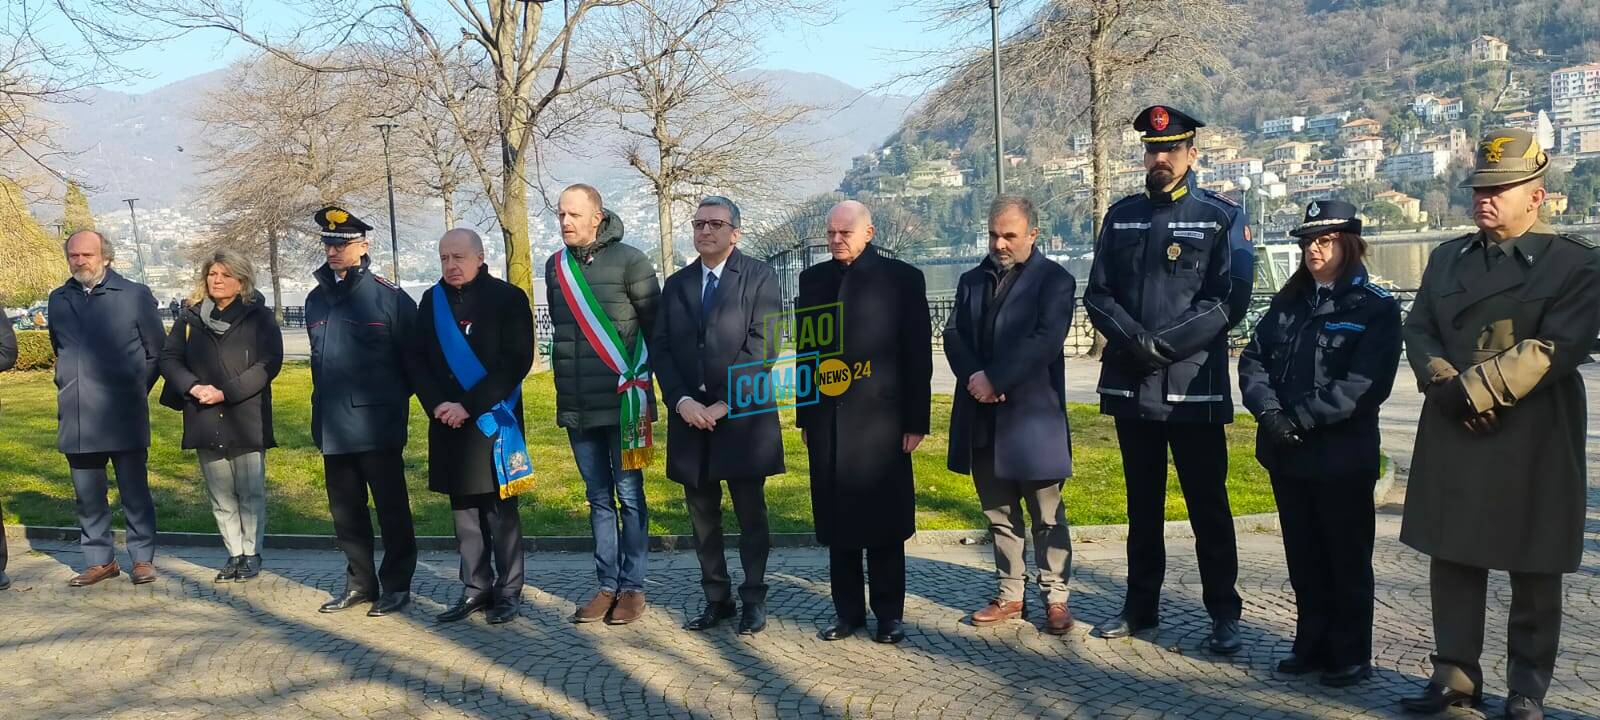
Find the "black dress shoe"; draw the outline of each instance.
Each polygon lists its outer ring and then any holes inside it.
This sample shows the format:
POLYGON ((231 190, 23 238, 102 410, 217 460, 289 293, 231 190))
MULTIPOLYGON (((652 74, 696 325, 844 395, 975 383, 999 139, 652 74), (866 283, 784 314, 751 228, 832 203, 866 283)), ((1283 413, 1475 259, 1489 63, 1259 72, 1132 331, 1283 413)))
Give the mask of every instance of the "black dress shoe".
POLYGON ((1541 702, 1529 697, 1514 693, 1508 697, 1505 705, 1504 716, 1505 720, 1543 720, 1544 714, 1541 702))
POLYGON ((855 624, 849 623, 836 619, 833 624, 819 632, 818 637, 825 641, 838 641, 852 636, 863 626, 860 624, 855 624))
POLYGON ((401 611, 410 604, 410 595, 408 591, 382 593, 374 602, 367 614, 368 617, 380 617, 401 611))
POLYGON ((1421 696, 1403 698, 1399 701, 1401 706, 1406 712, 1421 714, 1435 714, 1455 706, 1476 706, 1481 703, 1481 691, 1470 693, 1455 690, 1437 682, 1430 682, 1421 696))
POLYGON ((354 590, 347 590, 319 607, 319 613, 333 613, 343 611, 360 604, 372 602, 372 595, 366 592, 354 590))
POLYGON ((261 555, 254 555, 242 556, 236 579, 239 582, 245 582, 254 578, 260 574, 263 562, 261 555))
POLYGON ((511 622, 518 616, 520 608, 520 599, 499 599, 488 611, 486 615, 487 624, 502 624, 511 622))
POLYGON ((435 622, 440 623, 448 623, 460 621, 475 613, 490 607, 493 605, 490 594, 471 597, 463 596, 449 609, 435 616, 435 622))
POLYGON ((1146 621, 1131 619, 1125 615, 1119 615, 1096 626, 1092 631, 1095 636, 1105 639, 1115 639, 1128 637, 1134 634, 1159 627, 1159 619, 1153 619, 1146 621))
POLYGON ((1291 655, 1279 661, 1276 667, 1277 672, 1292 675, 1303 675, 1321 669, 1322 663, 1315 660, 1291 653, 1291 655))
POLYGON ((763 603, 744 603, 738 627, 738 634, 746 636, 752 636, 764 630, 767 624, 767 618, 763 603))
POLYGON ((695 631, 701 631, 713 628, 725 620, 735 617, 737 613, 737 607, 731 602, 707 602, 701 612, 696 616, 688 620, 684 627, 688 630, 695 631))
POLYGON ((1370 677, 1371 667, 1367 662, 1349 666, 1327 669, 1320 677, 1321 684, 1331 687, 1348 687, 1359 683, 1370 677))
POLYGON ((237 579, 240 567, 243 560, 243 556, 230 556, 214 578, 214 582, 229 582, 237 579))
POLYGON ((883 620, 878 623, 877 631, 873 639, 876 643, 887 644, 898 644, 906 639, 902 620, 883 620))
POLYGON ((1213 632, 1208 643, 1209 650, 1213 653, 1223 655, 1234 655, 1242 649, 1242 639, 1240 635, 1237 620, 1228 619, 1213 621, 1213 632))

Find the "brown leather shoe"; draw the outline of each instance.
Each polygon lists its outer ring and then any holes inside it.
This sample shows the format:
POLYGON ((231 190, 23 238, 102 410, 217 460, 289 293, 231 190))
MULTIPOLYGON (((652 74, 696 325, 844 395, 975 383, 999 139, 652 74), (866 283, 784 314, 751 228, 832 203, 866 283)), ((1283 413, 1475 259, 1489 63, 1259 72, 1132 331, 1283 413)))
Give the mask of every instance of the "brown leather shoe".
POLYGON ((631 623, 639 619, 645 613, 646 605, 644 592, 635 590, 628 590, 620 594, 607 622, 612 625, 623 625, 631 623))
POLYGON ((157 579, 157 573, 152 563, 148 562, 135 562, 129 576, 133 585, 145 584, 153 582, 157 579))
POLYGON ((1045 627, 1045 632, 1054 635, 1062 635, 1068 633, 1073 626, 1074 621, 1066 603, 1049 603, 1047 607, 1047 617, 1045 627))
POLYGON ((999 599, 994 599, 984 608, 972 614, 973 625, 981 627, 988 626, 1024 617, 1024 602, 1019 600, 1015 601, 1007 601, 999 599))
POLYGON ((616 603, 616 596, 614 592, 606 590, 601 590, 595 594, 589 602, 580 608, 569 618, 572 622, 581 624, 603 620, 616 603))
POLYGON ((69 587, 86 587, 117 576, 121 573, 120 568, 117 562, 114 560, 106 564, 89 566, 83 572, 69 580, 69 587))

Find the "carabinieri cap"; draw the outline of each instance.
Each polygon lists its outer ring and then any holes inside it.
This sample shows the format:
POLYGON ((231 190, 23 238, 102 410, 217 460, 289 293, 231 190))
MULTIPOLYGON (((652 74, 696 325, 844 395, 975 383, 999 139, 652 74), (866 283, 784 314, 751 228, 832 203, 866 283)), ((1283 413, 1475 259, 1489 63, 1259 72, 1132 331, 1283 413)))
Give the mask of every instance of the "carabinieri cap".
POLYGON ((1204 123, 1174 108, 1157 104, 1142 110, 1133 122, 1134 128, 1144 134, 1141 138, 1147 152, 1161 152, 1173 149, 1181 142, 1193 139, 1198 128, 1205 127, 1204 123))
POLYGON ((372 227, 342 208, 335 206, 328 206, 317 211, 314 216, 314 220, 318 226, 322 241, 329 245, 339 245, 364 236, 372 227))

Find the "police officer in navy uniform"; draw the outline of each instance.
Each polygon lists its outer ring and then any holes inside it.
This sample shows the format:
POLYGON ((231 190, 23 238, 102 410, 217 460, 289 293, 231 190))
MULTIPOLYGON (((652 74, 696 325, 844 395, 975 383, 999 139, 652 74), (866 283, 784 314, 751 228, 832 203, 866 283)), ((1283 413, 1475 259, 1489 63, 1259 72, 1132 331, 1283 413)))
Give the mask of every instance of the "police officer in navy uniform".
POLYGON ((1326 199, 1308 205, 1303 223, 1292 232, 1303 251, 1302 265, 1276 295, 1239 360, 1241 401, 1258 420, 1256 457, 1271 475, 1297 613, 1293 651, 1276 666, 1280 672, 1297 675, 1320 671, 1322 684, 1337 687, 1358 683, 1370 674, 1374 589, 1372 558, 1375 526, 1373 492, 1380 470, 1379 408, 1393 388, 1402 343, 1399 305, 1388 292, 1372 283, 1362 260, 1367 251, 1355 205, 1326 199))
POLYGON ((324 456, 325 476, 337 544, 347 557, 346 589, 319 608, 322 613, 339 612, 360 604, 373 603, 367 614, 377 618, 406 608, 418 554, 401 453, 407 441, 411 383, 404 364, 418 307, 397 285, 371 272, 366 234, 372 227, 341 208, 329 206, 314 214, 326 249, 327 263, 314 272, 318 285, 306 298, 305 317, 310 340, 313 381, 312 436, 324 456), (375 540, 367 502, 369 488, 384 542, 382 569, 375 569, 375 540))
POLYGON ((1124 465, 1129 519, 1127 592, 1121 614, 1094 628, 1097 636, 1116 639, 1159 626, 1159 593, 1165 569, 1164 528, 1167 452, 1170 447, 1195 535, 1205 606, 1212 619, 1211 651, 1231 655, 1242 647, 1237 626, 1242 604, 1236 590, 1237 557, 1231 511, 1226 490, 1227 454, 1223 425, 1233 420, 1226 334, 1245 314, 1252 287, 1254 256, 1240 206, 1220 194, 1198 188, 1192 169, 1197 156, 1193 138, 1203 123, 1175 109, 1158 105, 1143 110, 1134 121, 1145 145, 1146 192, 1124 198, 1110 207, 1103 221, 1085 297, 1087 313, 1096 329, 1108 339, 1098 388, 1102 412, 1114 418, 1124 465))

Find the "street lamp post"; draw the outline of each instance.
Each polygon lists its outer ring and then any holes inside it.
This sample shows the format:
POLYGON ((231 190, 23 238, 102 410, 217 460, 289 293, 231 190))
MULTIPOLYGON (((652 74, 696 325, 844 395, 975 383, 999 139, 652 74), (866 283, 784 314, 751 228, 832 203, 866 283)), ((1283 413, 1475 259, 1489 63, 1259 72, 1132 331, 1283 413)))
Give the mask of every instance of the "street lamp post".
POLYGON ((393 280, 397 283, 402 283, 400 272, 400 258, 398 249, 396 211, 389 145, 390 132, 397 126, 392 123, 381 123, 373 126, 380 131, 383 142, 387 184, 389 212, 389 222, 391 237, 391 252, 393 280))
POLYGON ((135 254, 135 269, 138 281, 146 282, 144 262, 134 204, 139 198, 128 198, 123 201, 129 206, 133 237, 133 247, 135 254))
POLYGON ((994 136, 995 146, 995 179, 997 196, 1004 194, 1004 157, 1002 115, 1000 43, 999 35, 998 14, 1000 0, 988 0, 991 11, 991 38, 994 136))

